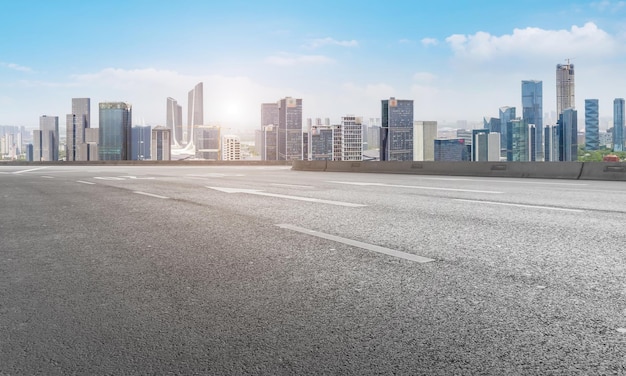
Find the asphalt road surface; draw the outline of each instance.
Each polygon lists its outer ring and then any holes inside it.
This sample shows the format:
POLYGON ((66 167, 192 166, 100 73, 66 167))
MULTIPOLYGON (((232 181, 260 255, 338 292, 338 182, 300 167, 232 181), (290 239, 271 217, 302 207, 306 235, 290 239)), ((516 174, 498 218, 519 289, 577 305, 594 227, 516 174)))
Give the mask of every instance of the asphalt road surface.
POLYGON ((0 375, 129 374, 295 375, 299 374, 498 375, 626 375, 626 184, 619 182, 446 177, 290 171, 288 167, 0 166, 0 375))

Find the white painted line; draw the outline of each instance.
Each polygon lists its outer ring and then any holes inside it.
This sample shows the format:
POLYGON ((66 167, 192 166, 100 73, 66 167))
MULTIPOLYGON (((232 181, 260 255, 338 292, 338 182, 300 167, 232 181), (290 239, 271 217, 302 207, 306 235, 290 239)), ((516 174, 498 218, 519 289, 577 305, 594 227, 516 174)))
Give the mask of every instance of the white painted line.
POLYGON ((486 204, 517 207, 527 208, 540 209, 560 211, 575 212, 579 213, 585 211, 578 209, 571 209, 554 207, 546 206, 533 205, 519 204, 508 203, 488 201, 475 200, 463 199, 452 199, 456 201, 473 203, 486 204))
POLYGON ((86 184, 91 185, 95 185, 96 183, 85 181, 75 181, 78 183, 86 184))
POLYGON ((527 181, 523 181, 520 179, 516 180, 504 179, 502 178, 484 179, 458 178, 422 178, 425 180, 455 181, 479 182, 500 183, 525 184, 546 185, 572 186, 586 186, 589 184, 583 183, 559 183, 547 182, 527 181))
POLYGON ((274 183, 269 185, 283 187, 300 188, 313 188, 313 186, 301 185, 299 185, 285 184, 274 183))
POLYGON ((277 224, 278 227, 310 235, 329 240, 364 249, 387 255, 412 261, 420 263, 434 262, 436 260, 424 257, 395 250, 350 239, 344 238, 307 229, 287 224, 277 224))
POLYGON ((477 193, 500 194, 505 192, 495 191, 478 190, 462 189, 449 188, 435 187, 417 186, 407 185, 398 185, 379 183, 355 182, 327 181, 330 183, 342 184, 362 186, 373 186, 384 187, 399 188, 420 189, 424 190, 447 191, 460 192, 477 193))
POLYGON ((134 191, 133 193, 147 196, 162 199, 168 199, 169 197, 162 196, 150 193, 143 192, 139 191, 134 191))
POLYGON ((47 168, 48 167, 38 167, 40 168, 35 168, 24 170, 16 171, 12 173, 14 174, 19 174, 29 172, 40 170, 47 168))
POLYGON ((55 177, 49 176, 40 176, 43 178, 52 179, 55 177))
POLYGON ((279 198, 318 203, 334 205, 338 206, 351 207, 364 207, 367 205, 344 202, 312 198, 296 196, 285 195, 269 193, 258 190, 233 188, 215 187, 206 186, 206 188, 212 189, 227 193, 243 193, 262 196, 279 198))

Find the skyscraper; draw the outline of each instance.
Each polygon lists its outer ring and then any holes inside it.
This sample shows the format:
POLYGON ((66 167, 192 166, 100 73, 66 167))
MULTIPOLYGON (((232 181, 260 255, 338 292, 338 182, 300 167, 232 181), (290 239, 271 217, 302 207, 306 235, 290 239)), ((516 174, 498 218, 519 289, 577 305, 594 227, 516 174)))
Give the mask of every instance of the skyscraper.
MULTIPOLYGON (((413 142, 414 146, 413 157, 413 161, 434 161, 434 141, 437 137, 438 130, 436 121, 414 121, 414 133, 413 142)), ((498 149, 499 151, 499 144, 498 149)))
POLYGON ((472 131, 472 161, 500 161, 500 133, 494 132, 490 132, 489 129, 476 129, 472 131))
POLYGON ((556 83, 557 105, 557 116, 563 113, 564 110, 568 108, 575 108, 575 86, 574 65, 570 64, 568 59, 568 64, 557 64, 556 69, 556 83))
POLYGON ((58 116, 48 116, 44 115, 40 117, 41 145, 41 161, 56 161, 60 158, 58 152, 59 146, 59 133, 58 116))
POLYGON ((130 160, 151 160, 151 140, 152 126, 133 126, 131 130, 130 149, 130 160))
POLYGON ((85 130, 90 128, 90 98, 72 98, 72 113, 66 116, 66 161, 84 161, 89 160, 88 155, 89 157, 88 145, 85 144, 85 130))
POLYGON ((199 126, 204 124, 203 109, 203 83, 199 82, 188 94, 188 112, 187 133, 183 139, 186 143, 193 143, 194 138, 193 134, 194 126, 199 126))
POLYGON ((302 99, 287 97, 278 102, 279 113, 278 136, 278 160, 298 160, 303 158, 302 109, 302 99))
MULTIPOLYGON (((261 160, 277 160, 277 152, 276 148, 277 144, 278 127, 279 119, 279 110, 278 103, 261 103, 261 129, 256 131, 255 146, 261 157, 261 160)), ((307 159, 305 155, 303 159, 307 159)))
POLYGON ((339 160, 346 161, 361 161, 363 158, 363 133, 362 118, 350 115, 341 117, 341 125, 336 129, 339 134, 340 142, 334 142, 340 145, 339 156, 339 160))
POLYGON ((542 81, 530 80, 523 80, 521 88, 522 92, 522 115, 523 119, 527 124, 535 126, 534 143, 532 146, 531 156, 531 161, 544 161, 543 140, 543 118, 542 95, 542 81))
POLYGON ((577 111, 572 108, 563 109, 563 113, 559 117, 558 128, 557 132, 559 141, 559 161, 577 161, 578 138, 577 117, 577 111))
POLYGON ((195 130, 193 143, 195 146, 195 157, 200 159, 211 160, 220 160, 221 156, 221 129, 219 126, 209 125, 199 125, 194 127, 195 130))
POLYGON ((161 126, 157 126, 152 129, 151 138, 151 160, 171 160, 171 130, 165 127, 161 126))
POLYGON ((516 108, 514 107, 504 106, 499 109, 499 113, 501 134, 501 149, 505 152, 500 156, 506 157, 507 160, 511 160, 511 150, 510 146, 512 141, 511 140, 508 131, 510 127, 509 124, 512 120, 516 119, 516 108))
POLYGON ((413 100, 401 100, 391 97, 390 99, 381 101, 381 118, 382 120, 380 146, 380 161, 413 161, 413 131, 414 119, 413 108, 414 110, 413 100))
POLYGON ((625 115, 625 100, 622 98, 616 98, 614 101, 614 115, 613 138, 613 151, 624 151, 624 137, 625 115))
POLYGON ((168 97, 166 107, 166 128, 170 130, 172 135, 171 139, 174 145, 178 147, 182 146, 183 137, 182 136, 183 131, 182 126, 182 106, 180 106, 174 98, 168 97))
POLYGON ((469 161, 469 156, 467 152, 466 144, 464 139, 436 139, 434 143, 435 161, 469 161))
POLYGON ((598 99, 585 99, 585 146, 586 150, 599 150, 599 103, 598 99))
POLYGON ((132 107, 130 104, 122 102, 104 102, 99 104, 99 123, 98 152, 99 160, 126 160, 130 159, 130 143, 131 137, 132 107))
POLYGON ((525 120, 517 118, 519 119, 510 120, 507 131, 509 135, 511 152, 508 161, 521 162, 527 162, 531 160, 531 154, 533 142, 534 126, 526 124, 525 120))
POLYGON ((239 136, 233 135, 224 135, 222 142, 222 160, 228 161, 237 160, 241 160, 241 142, 239 136))

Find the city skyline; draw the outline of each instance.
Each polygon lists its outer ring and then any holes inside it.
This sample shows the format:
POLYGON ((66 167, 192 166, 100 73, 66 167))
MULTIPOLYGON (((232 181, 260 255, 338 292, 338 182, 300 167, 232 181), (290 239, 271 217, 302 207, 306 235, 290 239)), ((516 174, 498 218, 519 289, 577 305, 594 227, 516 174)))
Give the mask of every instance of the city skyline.
MULTIPOLYGON (((36 127, 39 116, 46 114, 62 117, 69 112, 67 101, 72 98, 90 97, 94 103, 119 100, 133 104, 136 124, 166 125, 166 112, 162 104, 167 97, 182 99, 197 82, 204 82, 207 88, 204 95, 204 121, 208 124, 220 124, 234 130, 255 130, 261 125, 257 104, 288 96, 305 99, 303 118, 330 117, 334 123, 348 112, 368 118, 377 115, 380 98, 409 98, 415 101, 415 119, 434 120, 443 125, 462 120, 480 122, 483 116, 496 116, 499 107, 520 107, 519 82, 523 80, 543 80, 544 112, 556 111, 554 64, 565 64, 569 58, 576 67, 576 108, 583 108, 586 97, 600 99, 600 118, 613 116, 608 104, 626 94, 616 83, 626 76, 621 64, 626 52, 626 25, 621 21, 626 13, 623 2, 597 1, 570 1, 510 3, 505 8, 490 0, 473 7, 445 1, 434 4, 403 4, 403 12, 394 12, 392 17, 380 17, 389 5, 356 3, 352 1, 324 2, 285 7, 274 1, 207 4, 190 0, 175 10, 163 1, 146 6, 140 1, 124 2, 125 14, 116 12, 121 2, 91 3, 68 1, 61 5, 45 2, 27 1, 7 4, 0 18, 0 29, 13 36, 0 42, 0 124, 36 127), (115 19, 111 28, 96 28, 100 19, 115 19), (67 50, 81 50, 67 60, 67 50), (76 21, 71 25, 60 22, 69 17, 76 21), (184 58, 189 50, 194 51, 193 58, 184 58)), ((92 127, 98 127, 97 119, 92 119, 92 127)))

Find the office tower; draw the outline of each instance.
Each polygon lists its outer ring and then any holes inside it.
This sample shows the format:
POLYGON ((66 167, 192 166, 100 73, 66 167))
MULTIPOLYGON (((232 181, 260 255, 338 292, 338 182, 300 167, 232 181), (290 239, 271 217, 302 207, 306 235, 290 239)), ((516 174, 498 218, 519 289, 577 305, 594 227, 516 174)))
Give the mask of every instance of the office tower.
POLYGON ((625 111, 625 100, 622 98, 616 98, 614 101, 613 133, 613 151, 624 151, 624 141, 625 111))
POLYGON ((220 160, 221 156, 221 128, 218 126, 204 125, 194 126, 194 131, 195 157, 199 159, 212 160, 220 160))
POLYGON ((508 123, 516 118, 516 108, 514 107, 504 106, 499 109, 499 114, 501 133, 501 156, 506 157, 508 161, 510 156, 510 150, 506 146, 510 144, 508 130, 509 128, 508 123))
POLYGON ((85 130, 90 128, 90 98, 72 98, 72 113, 66 115, 66 161, 84 161, 88 160, 85 155, 81 155, 81 151, 85 149, 85 130))
POLYGON ((570 64, 568 59, 568 64, 557 64, 556 69, 556 83, 557 105, 557 116, 561 115, 566 108, 575 108, 575 86, 574 65, 570 64))
POLYGON ((380 140, 380 161, 413 161, 413 107, 413 100, 398 100, 391 96, 390 100, 381 100, 381 118, 382 122, 380 140))
POLYGON ((183 139, 182 116, 182 108, 174 98, 168 97, 166 103, 166 128, 170 130, 171 138, 173 144, 177 147, 181 147, 183 143, 183 139))
POLYGON ((297 160, 303 158, 302 109, 302 99, 287 97, 278 102, 279 113, 278 134, 278 160, 297 160))
POLYGON ((543 144, 543 120, 542 91, 542 81, 530 80, 522 80, 522 117, 526 124, 532 124, 535 128, 535 133, 533 136, 535 140, 532 146, 531 157, 531 161, 544 161, 543 144))
POLYGON ((341 117, 341 125, 337 131, 341 140, 339 154, 339 160, 346 161, 361 161, 363 158, 363 131, 362 118, 354 116, 349 115, 341 117))
POLYGON ((266 125, 260 130, 255 130, 255 147, 262 161, 272 161, 277 160, 277 125, 266 125))
POLYGON ((309 147, 308 160, 332 160, 334 151, 333 140, 334 129, 330 126, 318 125, 311 125, 308 134, 309 141, 308 143, 309 147))
POLYGON ((494 132, 490 132, 489 129, 478 129, 472 131, 472 161, 500 161, 500 133, 494 132))
POLYGON ((58 116, 50 116, 42 115, 40 119, 41 143, 41 161, 57 161, 59 156, 59 135, 58 116))
POLYGON ((436 139, 434 143, 435 161, 469 161, 469 156, 467 152, 466 144, 464 139, 436 139))
POLYGON ((131 151, 130 158, 132 160, 151 160, 151 142, 152 126, 133 126, 131 130, 130 151, 131 151))
POLYGON ((101 102, 99 106, 98 158, 102 161, 111 160, 126 160, 130 159, 130 143, 131 137, 132 107, 130 104, 122 102, 101 102))
POLYGON ((171 138, 172 131, 166 127, 161 126, 157 126, 151 130, 150 154, 152 160, 171 160, 171 147, 172 143, 171 138))
POLYGON ((554 125, 552 126, 548 125, 544 127, 544 153, 545 161, 559 161, 559 146, 558 129, 558 125, 554 125))
POLYGON ((194 126, 199 126, 204 124, 203 107, 203 83, 199 82, 188 94, 188 116, 187 133, 183 137, 183 142, 189 143, 193 144, 194 136, 193 134, 194 130, 194 126))
POLYGON ((33 144, 27 144, 25 147, 25 157, 26 161, 32 162, 34 159, 33 144))
POLYGON ((506 149, 510 149, 510 158, 507 158, 507 161, 520 162, 526 162, 531 161, 531 155, 534 143, 534 136, 535 132, 534 125, 527 124, 524 119, 519 118, 509 121, 508 126, 509 144, 506 149))
POLYGON ((233 135, 224 135, 222 142, 222 160, 228 161, 241 160, 241 142, 239 136, 233 135))
POLYGON ((278 126, 279 118, 279 103, 261 103, 261 127, 265 126, 270 125, 278 126))
POLYGON ((434 141, 437 137, 437 121, 414 121, 413 152, 413 161, 434 161, 434 141))
POLYGON ((598 150, 600 145, 599 134, 599 103, 598 99, 585 99, 585 149, 590 151, 594 150, 598 150))
POLYGON ((500 134, 502 133, 501 128, 501 123, 499 118, 491 118, 488 120, 485 118, 483 118, 483 124, 485 129, 489 130, 490 133, 496 133, 500 134))
POLYGON ((42 160, 42 131, 38 129, 37 130, 33 130, 33 161, 34 161, 38 162, 42 160))
POLYGON ((563 109, 563 113, 559 117, 558 128, 557 132, 559 141, 559 161, 577 161, 578 138, 577 123, 577 111, 572 108, 563 109))

